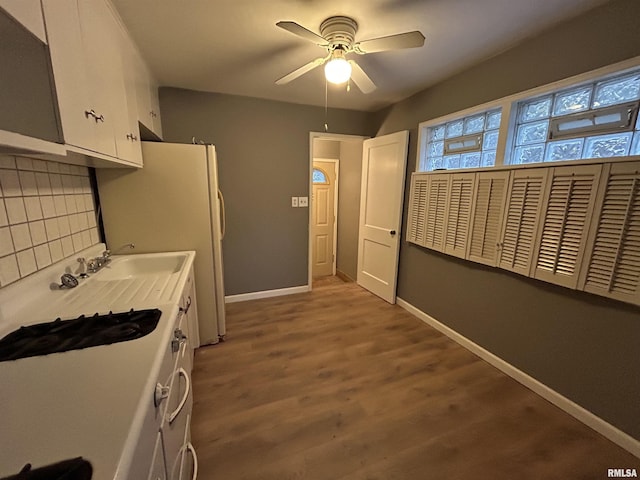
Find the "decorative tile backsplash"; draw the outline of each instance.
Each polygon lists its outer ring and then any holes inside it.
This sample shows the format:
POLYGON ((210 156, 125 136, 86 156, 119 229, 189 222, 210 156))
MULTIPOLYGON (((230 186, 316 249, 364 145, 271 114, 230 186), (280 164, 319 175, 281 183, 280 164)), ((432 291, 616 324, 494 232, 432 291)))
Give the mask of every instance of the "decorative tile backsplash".
POLYGON ((0 288, 100 242, 96 221, 96 214, 88 167, 21 157, 0 156, 0 288))

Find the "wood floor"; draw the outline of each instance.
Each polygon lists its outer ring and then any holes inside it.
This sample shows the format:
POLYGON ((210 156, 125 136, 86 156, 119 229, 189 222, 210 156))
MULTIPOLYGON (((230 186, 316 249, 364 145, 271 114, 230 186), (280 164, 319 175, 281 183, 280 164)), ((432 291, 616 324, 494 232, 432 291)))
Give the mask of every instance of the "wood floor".
POLYGON ((262 480, 317 479, 327 480, 456 479, 536 479, 606 479, 608 468, 640 468, 640 461, 397 306, 391 306, 357 286, 332 277, 318 283, 310 293, 227 305, 227 342, 197 350, 193 375, 194 401, 192 440, 198 453, 200 480, 258 479, 262 480))

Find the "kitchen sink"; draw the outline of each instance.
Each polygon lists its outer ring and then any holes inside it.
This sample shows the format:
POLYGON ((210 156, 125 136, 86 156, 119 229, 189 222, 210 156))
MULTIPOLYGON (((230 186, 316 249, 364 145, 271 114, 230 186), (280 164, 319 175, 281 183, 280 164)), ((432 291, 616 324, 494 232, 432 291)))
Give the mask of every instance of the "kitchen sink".
POLYGON ((180 272, 187 258, 185 254, 176 254, 174 255, 154 255, 150 256, 144 255, 129 255, 120 257, 116 257, 94 277, 98 281, 110 281, 128 279, 133 277, 162 276, 170 276, 180 272))

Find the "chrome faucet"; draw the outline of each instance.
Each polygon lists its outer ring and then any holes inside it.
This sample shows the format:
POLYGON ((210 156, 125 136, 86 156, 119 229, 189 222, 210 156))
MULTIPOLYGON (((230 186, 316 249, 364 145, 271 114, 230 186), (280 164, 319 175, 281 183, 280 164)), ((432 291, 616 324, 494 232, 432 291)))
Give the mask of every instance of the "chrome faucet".
POLYGON ((134 243, 128 243, 116 249, 113 253, 108 249, 103 252, 101 256, 94 257, 87 262, 87 270, 91 273, 95 273, 111 261, 111 256, 117 253, 126 248, 132 249, 136 247, 134 243))

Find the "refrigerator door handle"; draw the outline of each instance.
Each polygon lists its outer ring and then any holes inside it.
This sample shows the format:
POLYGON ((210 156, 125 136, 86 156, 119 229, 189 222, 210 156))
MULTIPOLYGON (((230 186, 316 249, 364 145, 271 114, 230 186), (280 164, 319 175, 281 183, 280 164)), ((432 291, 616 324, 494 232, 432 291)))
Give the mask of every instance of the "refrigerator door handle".
POLYGON ((220 189, 218 189, 218 196, 220 203, 220 212, 221 234, 221 240, 224 239, 226 228, 226 218, 225 209, 224 198, 222 193, 220 189))

